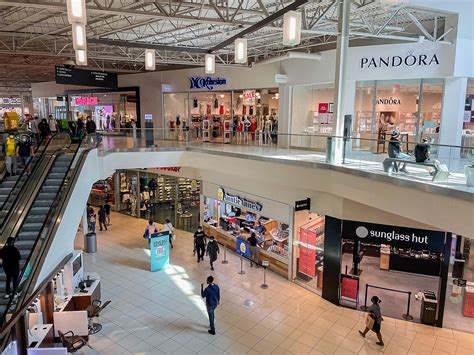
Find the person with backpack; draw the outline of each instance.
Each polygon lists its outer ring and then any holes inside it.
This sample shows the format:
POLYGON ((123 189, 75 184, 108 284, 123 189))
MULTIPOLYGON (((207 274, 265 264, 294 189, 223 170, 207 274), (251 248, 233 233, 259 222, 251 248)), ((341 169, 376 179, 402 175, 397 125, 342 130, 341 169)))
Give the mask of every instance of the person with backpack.
POLYGON ((206 247, 206 236, 204 232, 203 231, 201 226, 199 226, 194 234, 194 249, 197 254, 197 262, 203 261, 204 256, 206 247))
POLYGON ((106 219, 106 212, 104 206, 100 206, 98 213, 98 215, 100 231, 107 230, 106 219))
POLYGON ((173 248, 173 242, 175 239, 174 228, 170 220, 171 219, 166 219, 162 229, 160 230, 163 232, 169 231, 169 240, 171 248, 173 248))
POLYGON ((5 246, 1 249, 0 253, 0 257, 2 260, 2 264, 4 271, 6 275, 6 288, 5 299, 16 297, 16 293, 18 285, 20 270, 20 264, 21 256, 19 251, 14 245, 15 239, 12 237, 8 237, 5 246), (10 289, 11 282, 13 285, 12 294, 10 289))
POLYGON ((217 257, 220 251, 219 248, 218 244, 215 240, 213 236, 210 236, 210 239, 207 245, 206 254, 206 256, 209 256, 210 266, 211 266, 211 270, 214 270, 213 265, 213 264, 217 259, 217 257))
POLYGON ((210 324, 210 328, 207 333, 214 335, 216 334, 215 329, 215 310, 220 302, 220 290, 218 285, 214 284, 214 280, 213 276, 208 276, 206 282, 208 286, 204 290, 204 286, 205 285, 201 284, 201 297, 206 299, 206 307, 209 319, 210 324))
POLYGON ((3 151, 5 155, 5 163, 7 172, 7 176, 12 176, 16 175, 17 171, 17 161, 16 157, 17 143, 15 138, 13 134, 10 134, 3 144, 3 151))

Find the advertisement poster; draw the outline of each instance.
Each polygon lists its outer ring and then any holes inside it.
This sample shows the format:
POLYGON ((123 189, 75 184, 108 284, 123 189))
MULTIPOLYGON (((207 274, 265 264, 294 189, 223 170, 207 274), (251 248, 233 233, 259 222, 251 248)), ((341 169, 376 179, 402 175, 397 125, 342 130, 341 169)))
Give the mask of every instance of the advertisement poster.
POLYGON ((162 232, 151 235, 150 242, 150 271, 161 271, 169 265, 169 253, 170 249, 169 238, 169 233, 167 230, 166 232, 162 232))
POLYGON ((302 273, 311 277, 315 277, 316 273, 316 238, 317 236, 315 232, 302 228, 300 228, 299 238, 300 236, 299 245, 299 265, 298 272, 302 273))
POLYGON ((255 103, 256 95, 256 91, 254 90, 244 90, 243 93, 243 104, 246 105, 254 105, 255 103))
POLYGON ((359 281, 359 279, 348 275, 341 275, 341 298, 344 298, 352 300, 357 301, 358 297, 359 281))
POLYGON ((249 247, 247 242, 241 239, 237 238, 236 247, 236 252, 247 258, 250 258, 250 254, 249 247))

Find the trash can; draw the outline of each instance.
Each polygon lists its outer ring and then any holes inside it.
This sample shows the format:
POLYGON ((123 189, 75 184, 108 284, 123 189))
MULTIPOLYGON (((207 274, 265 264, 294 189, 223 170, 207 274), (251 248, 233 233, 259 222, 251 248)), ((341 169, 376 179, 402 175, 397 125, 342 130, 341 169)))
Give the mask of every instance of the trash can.
POLYGON ((94 233, 87 233, 84 238, 84 251, 87 253, 95 253, 97 250, 97 245, 96 234, 94 233))
POLYGON ((433 292, 429 291, 424 291, 422 297, 421 310, 420 315, 421 323, 428 325, 435 325, 436 321, 437 305, 437 301, 436 296, 433 292))
POLYGON ((333 144, 333 140, 332 137, 327 137, 326 152, 326 163, 333 164, 335 152, 334 153, 335 145, 333 144))

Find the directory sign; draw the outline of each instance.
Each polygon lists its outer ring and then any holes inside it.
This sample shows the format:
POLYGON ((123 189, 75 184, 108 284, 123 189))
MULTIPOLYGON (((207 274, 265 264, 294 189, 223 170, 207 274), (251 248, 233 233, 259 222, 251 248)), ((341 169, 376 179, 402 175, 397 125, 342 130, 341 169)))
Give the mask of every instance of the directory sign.
POLYGON ((60 84, 77 85, 99 87, 113 88, 117 88, 118 84, 117 73, 112 73, 97 71, 92 71, 74 68, 69 68, 62 66, 55 66, 55 73, 56 83, 60 84))
POLYGON ((157 234, 152 234, 150 238, 150 271, 160 271, 166 268, 169 264, 170 245, 169 242, 169 232, 167 231, 156 233, 157 234))
POLYGON ((250 258, 250 253, 249 246, 247 242, 241 239, 237 238, 236 245, 236 252, 241 255, 247 258, 250 258))

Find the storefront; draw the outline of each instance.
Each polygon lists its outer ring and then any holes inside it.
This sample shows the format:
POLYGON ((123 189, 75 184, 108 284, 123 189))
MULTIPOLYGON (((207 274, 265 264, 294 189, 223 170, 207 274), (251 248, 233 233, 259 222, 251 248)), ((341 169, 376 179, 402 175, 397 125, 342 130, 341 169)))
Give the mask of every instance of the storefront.
POLYGON ((57 120, 67 119, 67 108, 68 110, 66 99, 64 96, 59 96, 55 97, 33 98, 34 115, 43 118, 47 118, 50 114, 57 120))
POLYGON ((7 113, 13 112, 18 115, 18 117, 22 123, 26 119, 28 119, 33 111, 32 98, 31 93, 26 93, 22 92, 14 93, 8 92, 10 93, 0 94, 0 126, 3 130, 4 125, 3 118, 7 113))
POLYGON ((231 90, 225 78, 210 78, 190 77, 190 91, 184 92, 163 92, 163 125, 165 129, 165 138, 170 139, 204 138, 206 140, 226 143, 258 139, 258 132, 263 132, 265 128, 270 132, 278 131, 279 88, 231 90), (213 85, 200 83, 199 79, 212 81, 213 85), (220 90, 221 85, 226 85, 226 90, 220 90), (238 125, 242 126, 242 133, 239 133, 238 125))
POLYGON ((290 254, 290 248, 292 237, 290 222, 292 211, 290 206, 274 201, 204 182, 202 191, 203 197, 202 211, 204 232, 231 250, 236 249, 238 239, 246 241, 250 236, 252 232, 256 233, 258 244, 258 254, 259 262, 268 261, 270 269, 288 278, 290 254))
POLYGON ((179 176, 180 167, 170 167, 144 170, 120 170, 105 180, 98 181, 93 185, 89 200, 92 206, 99 206, 109 202, 115 211, 146 219, 152 219, 162 224, 167 218, 177 228, 191 232, 195 231, 200 222, 200 202, 201 182, 196 179, 179 176))

